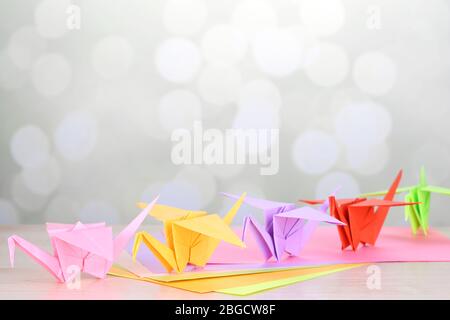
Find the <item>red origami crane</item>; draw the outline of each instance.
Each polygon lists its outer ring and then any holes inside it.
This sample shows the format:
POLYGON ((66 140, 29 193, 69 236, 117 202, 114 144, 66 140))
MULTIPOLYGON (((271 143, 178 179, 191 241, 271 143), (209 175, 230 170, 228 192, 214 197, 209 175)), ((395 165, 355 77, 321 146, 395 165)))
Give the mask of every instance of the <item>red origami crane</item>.
MULTIPOLYGON (((345 224, 337 226, 343 250, 351 245, 353 252, 357 250, 359 244, 365 245, 367 244, 374 245, 378 237, 387 215, 390 208, 396 206, 402 206, 418 204, 414 202, 399 202, 393 201, 394 196, 402 176, 402 171, 401 169, 396 178, 392 184, 384 199, 370 199, 364 198, 342 199, 337 199, 333 196, 329 196, 329 206, 331 215, 345 224)), ((312 204, 321 204, 325 200, 299 200, 305 203, 312 204)))

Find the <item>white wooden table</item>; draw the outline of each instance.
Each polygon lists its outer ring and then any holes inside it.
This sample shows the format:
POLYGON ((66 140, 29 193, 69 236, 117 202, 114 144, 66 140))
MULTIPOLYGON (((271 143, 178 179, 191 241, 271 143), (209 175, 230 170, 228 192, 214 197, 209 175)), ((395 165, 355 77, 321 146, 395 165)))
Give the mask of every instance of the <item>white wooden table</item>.
MULTIPOLYGON (((9 266, 9 257, 6 239, 12 234, 17 234, 38 245, 50 251, 50 246, 44 225, 21 225, 19 226, 0 226, 0 299, 187 299, 237 299, 236 297, 220 294, 199 294, 140 281, 131 280, 109 276, 103 280, 96 279, 86 275, 82 276, 80 289, 69 289, 63 284, 58 284, 50 274, 20 250, 16 250, 16 266, 13 270, 9 266)), ((369 289, 367 285, 368 274, 365 266, 325 276, 315 279, 245 297, 238 299, 372 299, 450 299, 450 263, 381 263, 375 264, 381 269, 381 289, 369 289)), ((450 237, 450 227, 438 229, 450 237)), ((144 228, 151 231, 151 226, 144 228)), ((118 226, 114 231, 120 230, 118 226)))

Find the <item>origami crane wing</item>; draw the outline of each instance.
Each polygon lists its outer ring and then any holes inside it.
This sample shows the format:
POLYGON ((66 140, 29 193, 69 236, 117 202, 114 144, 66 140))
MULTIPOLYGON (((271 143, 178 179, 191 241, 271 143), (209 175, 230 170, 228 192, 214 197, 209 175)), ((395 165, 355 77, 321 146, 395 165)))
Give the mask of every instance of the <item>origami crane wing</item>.
MULTIPOLYGON (((206 211, 200 211, 184 209, 170 206, 161 204, 154 204, 152 209, 151 209, 149 214, 153 217, 160 221, 164 221, 184 219, 196 217, 208 214, 206 211)), ((146 208, 148 204, 141 202, 137 204, 139 208, 144 209, 146 208)))
MULTIPOLYGON (((381 191, 373 192, 361 194, 358 196, 363 197, 381 196, 387 194, 389 190, 385 190, 381 191)), ((397 194, 411 191, 412 189, 416 187, 417 186, 408 186, 406 187, 398 188, 395 193, 397 194)))
POLYGON ((209 237, 227 242, 241 247, 245 247, 245 245, 236 235, 231 229, 219 216, 215 214, 204 216, 192 219, 185 220, 181 220, 174 223, 175 226, 188 231, 192 231, 209 237))
POLYGON ((324 222, 339 225, 344 225, 344 223, 333 217, 324 213, 325 212, 308 207, 304 207, 281 213, 274 216, 274 241, 277 261, 281 259, 284 251, 285 251, 294 256, 298 255, 310 238, 313 232, 320 222, 324 222))
POLYGON ((367 199, 367 200, 354 204, 349 207, 350 223, 351 236, 354 250, 356 249, 359 242, 368 243, 374 245, 384 223, 384 221, 390 207, 405 206, 417 204, 417 202, 403 202, 375 199, 367 199), (373 209, 377 207, 377 210, 373 209))
MULTIPOLYGON (((253 207, 264 210, 267 210, 271 209, 284 207, 292 205, 291 203, 279 202, 262 199, 251 197, 246 196, 243 202, 253 207)), ((221 194, 227 197, 234 199, 238 199, 241 197, 239 196, 222 192, 221 194)))
POLYGON ((185 268, 188 262, 192 262, 198 265, 204 265, 221 240, 241 247, 245 247, 244 243, 238 238, 227 224, 216 214, 209 215, 187 220, 180 220, 173 223, 173 243, 179 273, 185 268))
MULTIPOLYGON (((296 205, 292 203, 279 202, 256 198, 245 196, 244 203, 256 208, 264 210, 264 220, 265 230, 273 237, 273 216, 278 213, 291 210, 296 208, 296 205)), ((234 199, 238 199, 238 196, 232 194, 226 193, 221 193, 230 198, 234 199)))
POLYGON ((448 188, 439 187, 435 186, 428 185, 428 186, 419 189, 422 191, 424 191, 428 192, 441 194, 445 195, 449 195, 450 197, 450 189, 448 188))

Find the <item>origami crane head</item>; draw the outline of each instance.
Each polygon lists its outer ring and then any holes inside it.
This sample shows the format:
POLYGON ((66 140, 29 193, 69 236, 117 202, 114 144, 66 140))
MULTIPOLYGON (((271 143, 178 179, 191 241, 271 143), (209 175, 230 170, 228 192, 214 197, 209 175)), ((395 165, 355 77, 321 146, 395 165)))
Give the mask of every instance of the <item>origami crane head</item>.
MULTIPOLYGON (((169 273, 173 270, 180 272, 184 270, 188 263, 198 266, 204 266, 217 247, 221 240, 241 247, 245 247, 244 243, 236 236, 229 226, 241 205, 246 193, 244 193, 233 206, 223 219, 216 214, 209 214, 205 211, 196 211, 188 210, 157 204, 150 213, 150 215, 163 222, 166 244, 162 243, 151 235, 144 231, 136 234, 133 250, 133 259, 135 259, 142 241, 147 246, 166 269, 169 273)), ((143 207, 146 205, 141 203, 139 206, 143 207)))
MULTIPOLYGON (((374 246, 383 225, 386 217, 390 208, 396 206, 407 206, 417 204, 409 202, 400 202, 392 201, 402 176, 402 171, 400 171, 383 200, 377 199, 356 198, 352 199, 337 199, 333 196, 329 197, 330 211, 331 215, 336 218, 345 223, 345 225, 338 226, 338 230, 343 250, 350 246, 355 252, 360 244, 370 244, 374 246)), ((315 204, 322 203, 324 200, 300 200, 304 203, 315 204)))
MULTIPOLYGON (((309 207, 298 207, 292 203, 286 203, 248 197, 245 197, 244 202, 252 206, 263 210, 264 214, 264 228, 260 226, 258 222, 250 217, 245 217, 242 239, 244 239, 249 230, 253 233, 266 259, 267 260, 273 257, 278 261, 282 260, 284 254, 286 253, 290 256, 297 256, 308 241, 314 230, 320 222, 324 222, 332 224, 343 225, 344 223, 324 213, 328 209, 328 204, 326 201, 319 210, 309 207)), ((236 195, 223 193, 226 197, 237 199, 236 195)))
POLYGON ((20 248, 38 263, 48 270, 59 282, 67 282, 74 278, 73 269, 75 266, 78 270, 99 278, 104 278, 115 260, 126 246, 151 210, 158 198, 156 198, 153 202, 146 206, 138 216, 113 239, 112 228, 107 226, 104 222, 100 223, 86 224, 79 222, 75 224, 65 224, 47 223, 47 230, 53 249, 53 256, 35 245, 16 235, 12 235, 8 239, 11 266, 14 266, 15 246, 20 248))
MULTIPOLYGON (((405 207, 405 219, 410 221, 410 223, 413 234, 417 234, 417 230, 421 230, 426 236, 429 228, 429 211, 430 207, 431 193, 436 193, 450 196, 450 189, 428 185, 424 167, 422 167, 420 173, 420 179, 418 184, 413 186, 405 187, 397 189, 395 193, 407 192, 405 199, 406 202, 417 202, 417 204, 405 207)), ((380 192, 367 193, 360 196, 372 196, 383 195, 387 193, 387 191, 378 191, 380 192)))

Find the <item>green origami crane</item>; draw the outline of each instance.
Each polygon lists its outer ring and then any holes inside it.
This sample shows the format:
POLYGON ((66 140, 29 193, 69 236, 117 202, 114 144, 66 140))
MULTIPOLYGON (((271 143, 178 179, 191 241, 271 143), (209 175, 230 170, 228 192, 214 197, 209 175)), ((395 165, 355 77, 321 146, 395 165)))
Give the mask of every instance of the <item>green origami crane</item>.
MULTIPOLYGON (((422 166, 420 173, 420 181, 417 185, 408 187, 398 188, 396 193, 408 192, 405 197, 405 202, 420 202, 417 204, 405 207, 405 219, 410 221, 413 234, 416 234, 418 229, 421 228, 424 234, 427 235, 429 223, 428 223, 430 204, 431 192, 450 196, 450 189, 428 185, 426 179, 425 170, 422 166)), ((383 195, 387 193, 387 191, 383 191, 363 194, 362 197, 383 195)))

